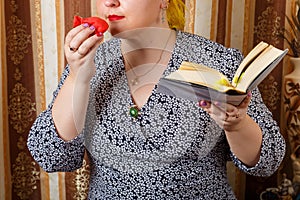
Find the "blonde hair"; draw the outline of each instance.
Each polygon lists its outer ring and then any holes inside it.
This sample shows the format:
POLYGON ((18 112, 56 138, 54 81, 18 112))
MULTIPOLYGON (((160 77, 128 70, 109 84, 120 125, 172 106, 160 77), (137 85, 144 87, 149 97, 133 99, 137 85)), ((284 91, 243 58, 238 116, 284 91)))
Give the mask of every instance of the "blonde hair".
POLYGON ((181 0, 170 0, 168 8, 166 12, 167 18, 169 25, 170 28, 180 30, 184 30, 185 22, 185 5, 183 1, 181 0))

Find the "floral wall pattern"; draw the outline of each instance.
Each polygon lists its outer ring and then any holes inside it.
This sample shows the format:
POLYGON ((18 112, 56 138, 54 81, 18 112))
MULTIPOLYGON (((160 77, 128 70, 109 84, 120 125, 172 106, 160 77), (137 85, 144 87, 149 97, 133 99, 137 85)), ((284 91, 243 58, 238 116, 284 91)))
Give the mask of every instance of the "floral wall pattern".
MULTIPOLYGON (((88 187, 89 169, 88 161, 85 161, 83 167, 71 173, 46 173, 33 161, 26 147, 26 141, 29 130, 36 116, 50 103, 53 90, 56 88, 60 75, 64 69, 65 63, 63 48, 64 35, 71 28, 74 15, 88 16, 96 15, 95 8, 96 0, 52 0, 48 1, 40 0, 25 0, 21 1, 7 0, 0 0, 1 48, 0 52, 1 60, 1 69, 0 82, 2 99, 0 107, 0 173, 5 175, 0 178, 0 199, 57 199, 61 200, 68 199, 86 199, 86 192, 88 187)), ((273 0, 254 1, 248 0, 241 0, 237 1, 231 0, 186 0, 186 21, 185 30, 201 35, 230 47, 238 48, 246 55, 261 39, 279 47, 284 47, 283 41, 274 34, 277 28, 284 26, 284 16, 286 5, 290 4, 290 0, 277 1, 273 0)), ((230 180, 238 199, 254 199, 267 187, 276 185, 281 178, 281 170, 273 176, 266 179, 261 179, 254 177, 248 177, 229 165, 228 170, 230 180)), ((273 113, 276 120, 280 123, 282 117, 281 92, 283 71, 283 64, 280 64, 260 86, 265 102, 273 113)))

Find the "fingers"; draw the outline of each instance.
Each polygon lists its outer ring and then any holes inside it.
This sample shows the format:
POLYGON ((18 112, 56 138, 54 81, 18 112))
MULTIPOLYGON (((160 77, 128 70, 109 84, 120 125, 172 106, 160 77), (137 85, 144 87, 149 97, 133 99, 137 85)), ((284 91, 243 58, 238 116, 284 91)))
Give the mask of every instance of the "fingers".
POLYGON ((70 74, 73 78, 82 83, 88 83, 93 76, 95 72, 95 66, 94 59, 97 48, 103 39, 103 36, 99 37, 94 33, 94 28, 84 24, 79 26, 78 26, 69 31, 69 32, 66 36, 64 48, 65 52, 66 59, 70 67, 70 74))
POLYGON ((81 31, 86 28, 86 25, 80 25, 82 26, 78 26, 72 29, 68 32, 66 36, 65 41, 66 46, 69 46, 72 39, 81 31))
POLYGON ((231 112, 227 112, 226 111, 224 120, 225 122, 232 121, 233 121, 239 118, 240 118, 240 111, 238 108, 236 111, 231 112))
POLYGON ((199 102, 199 106, 201 107, 210 113, 212 113, 216 115, 221 115, 225 116, 226 112, 228 116, 235 116, 238 111, 238 107, 236 107, 230 104, 218 102, 211 102, 203 101, 203 100, 199 102))
POLYGON ((75 27, 67 34, 65 42, 65 51, 67 56, 70 55, 75 55, 83 57, 96 47, 103 40, 103 36, 92 35, 92 34, 95 30, 94 26, 90 26, 90 28, 87 24, 83 24, 83 25, 75 27))
POLYGON ((248 106, 251 100, 252 94, 253 93, 249 92, 248 93, 246 97, 241 103, 239 106, 241 108, 249 107, 248 106))
POLYGON ((82 55, 83 54, 85 55, 86 54, 90 52, 90 51, 94 51, 99 45, 103 40, 103 36, 100 36, 94 35, 92 36, 83 42, 80 46, 78 50, 78 53, 82 55))
POLYGON ((241 103, 240 105, 236 106, 230 104, 218 102, 211 102, 203 100, 198 103, 201 108, 209 114, 212 119, 221 127, 226 131, 235 129, 240 126, 240 125, 244 118, 246 118, 247 114, 248 105, 249 105, 251 98, 251 93, 249 93, 246 97, 241 103))
POLYGON ((247 108, 251 100, 252 95, 250 91, 245 98, 240 104, 241 105, 236 106, 222 102, 218 102, 216 101, 212 103, 212 102, 204 100, 199 101, 198 103, 200 107, 208 109, 209 108, 213 105, 217 106, 219 110, 226 113, 227 112, 231 113, 232 112, 237 109, 242 109, 247 108))
POLYGON ((239 106, 235 106, 230 104, 218 102, 211 102, 205 101, 203 100, 199 102, 199 106, 205 110, 214 120, 221 123, 222 122, 232 122, 242 118, 246 115, 247 109, 247 107, 250 101, 250 96, 249 95, 239 106))
POLYGON ((215 117, 214 116, 215 120, 217 118, 221 121, 227 122, 234 121, 238 118, 240 117, 240 112, 239 108, 229 104, 224 103, 214 102, 211 107, 213 113, 215 117))

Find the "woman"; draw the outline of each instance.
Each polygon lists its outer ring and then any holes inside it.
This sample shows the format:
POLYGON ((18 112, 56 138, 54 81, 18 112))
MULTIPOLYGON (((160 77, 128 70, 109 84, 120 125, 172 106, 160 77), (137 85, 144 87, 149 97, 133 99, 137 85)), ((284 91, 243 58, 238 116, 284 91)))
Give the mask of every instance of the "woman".
MULTIPOLYGON (((219 70, 231 78, 242 59, 241 53, 235 49, 227 48, 202 37, 169 28, 165 13, 170 14, 171 9, 178 8, 179 0, 97 0, 97 7, 100 17, 107 20, 110 26, 109 31, 114 37, 110 40, 99 45, 103 37, 89 36, 95 29, 86 25, 73 28, 66 36, 65 51, 68 64, 52 102, 46 111, 42 112, 32 127, 28 140, 28 147, 36 161, 48 172, 61 171, 71 171, 81 167, 85 150, 89 157, 91 168, 89 199, 235 199, 226 177, 226 162, 231 159, 238 168, 251 175, 260 176, 269 176, 278 168, 285 152, 285 143, 271 114, 263 103, 257 88, 238 106, 217 102, 200 101, 198 105, 185 99, 168 96, 155 91, 160 78, 164 77, 179 68, 182 61, 201 63, 219 70)), ((176 22, 176 16, 168 19, 176 22)), ((172 28, 179 27, 171 23, 172 28)))

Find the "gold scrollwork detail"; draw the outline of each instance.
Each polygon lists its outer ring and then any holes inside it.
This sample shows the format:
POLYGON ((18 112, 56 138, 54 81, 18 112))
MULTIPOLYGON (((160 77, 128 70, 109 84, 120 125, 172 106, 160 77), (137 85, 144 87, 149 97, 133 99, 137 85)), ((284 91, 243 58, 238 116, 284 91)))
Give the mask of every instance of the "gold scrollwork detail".
POLYGON ((17 11, 18 7, 19 6, 15 3, 17 2, 12 0, 10 3, 10 7, 12 12, 15 13, 17 11))
POLYGON ((277 108, 277 104, 280 100, 280 91, 278 90, 279 86, 278 82, 276 82, 275 78, 271 75, 270 75, 259 85, 259 89, 261 93, 265 103, 270 110, 276 110, 277 108))
POLYGON ((21 150, 25 150, 26 146, 27 148, 26 144, 26 140, 21 136, 22 137, 19 137, 17 144, 18 149, 21 150))
POLYGON ((14 75, 14 79, 17 81, 21 81, 22 75, 22 74, 19 68, 16 68, 14 75))
POLYGON ((7 37, 8 54, 15 65, 18 65, 23 59, 26 53, 28 53, 28 44, 31 43, 31 36, 27 34, 26 30, 27 26, 23 24, 23 23, 16 15, 12 15, 10 18, 8 26, 7 37))
POLYGON ((39 177, 40 173, 38 170, 38 167, 35 162, 33 162, 30 156, 29 156, 24 152, 20 152, 17 157, 12 167, 13 167, 12 180, 14 191, 18 196, 21 199, 30 199, 30 197, 34 191, 35 190, 37 189, 37 181, 41 178, 39 177))
POLYGON ((280 24, 281 18, 278 14, 274 9, 273 7, 267 7, 267 9, 266 10, 262 12, 262 15, 258 17, 258 22, 256 26, 254 28, 254 32, 257 36, 257 38, 258 42, 262 40, 266 40, 273 44, 277 44, 279 43, 278 34, 278 30, 279 30, 281 26, 280 24))
POLYGON ((30 125, 33 120, 33 116, 35 109, 35 103, 31 103, 31 93, 27 92, 27 89, 23 87, 24 86, 20 83, 16 83, 13 90, 12 89, 12 93, 9 97, 9 106, 8 108, 9 112, 10 122, 13 126, 14 129, 20 134, 25 132, 27 127, 30 125))
POLYGON ((89 186, 89 176, 90 178, 89 166, 86 161, 87 160, 83 160, 83 164, 81 168, 77 170, 76 169, 74 181, 76 189, 76 191, 73 197, 73 199, 79 200, 86 199, 87 199, 87 194, 89 186))

